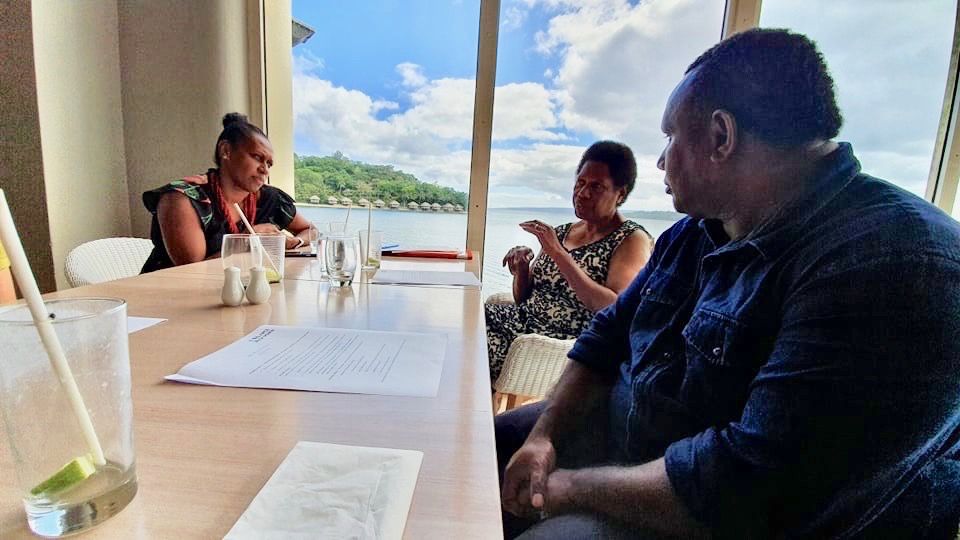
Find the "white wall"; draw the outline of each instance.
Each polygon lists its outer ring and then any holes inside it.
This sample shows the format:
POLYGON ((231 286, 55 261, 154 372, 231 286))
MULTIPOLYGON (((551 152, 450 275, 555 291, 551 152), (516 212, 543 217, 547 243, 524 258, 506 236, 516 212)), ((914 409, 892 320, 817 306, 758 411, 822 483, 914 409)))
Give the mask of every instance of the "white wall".
POLYGON ((55 284, 45 189, 39 118, 37 106, 31 4, 27 2, 0 2, 0 98, 0 187, 4 190, 31 266, 41 290, 47 292, 55 289, 55 284))
POLYGON ((259 114, 250 114, 251 102, 248 73, 248 3, 237 0, 181 0, 157 2, 119 2, 120 75, 131 223, 135 236, 149 236, 150 217, 142 203, 142 193, 182 176, 204 172, 213 165, 213 154, 223 115, 234 111, 246 113, 255 121, 259 114))
POLYGON ((65 2, 57 0, 33 0, 32 5, 37 96, 52 250, 58 288, 67 287, 63 272, 65 257, 69 250, 86 241, 104 237, 130 235, 130 225, 120 95, 120 76, 118 50, 117 9, 115 0, 86 0, 82 2, 65 2))

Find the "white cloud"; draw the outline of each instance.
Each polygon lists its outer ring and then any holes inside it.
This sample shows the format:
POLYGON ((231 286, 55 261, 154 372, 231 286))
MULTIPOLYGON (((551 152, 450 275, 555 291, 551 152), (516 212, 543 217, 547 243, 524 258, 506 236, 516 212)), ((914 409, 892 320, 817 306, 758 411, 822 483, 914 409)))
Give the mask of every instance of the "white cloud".
POLYGON ((501 17, 500 28, 504 31, 508 31, 515 30, 521 27, 526 18, 527 11, 517 6, 507 6, 502 12, 501 17))
POLYGON ((422 67, 416 64, 410 63, 402 63, 396 66, 396 71, 402 76, 402 85, 409 87, 419 87, 425 84, 427 80, 423 73, 422 67))
MULTIPOLYGON (((666 99, 690 62, 720 38, 724 2, 713 0, 505 0, 501 27, 510 30, 531 22, 535 12, 549 20, 520 50, 500 50, 501 58, 535 51, 548 61, 540 81, 512 82, 496 88, 490 179, 490 205, 567 205, 576 165, 584 148, 572 140, 618 139, 632 146, 638 160, 638 185, 625 206, 629 209, 671 209, 656 162, 664 142, 658 126, 666 99)), ((868 172, 877 172, 920 192, 929 166, 929 150, 936 128, 914 120, 919 115, 937 117, 940 98, 929 99, 928 93, 943 93, 943 66, 926 66, 930 51, 949 53, 949 39, 916 30, 931 27, 931 11, 953 12, 948 0, 928 0, 916 9, 892 9, 891 3, 858 2, 856 8, 829 0, 813 0, 807 3, 772 3, 765 7, 764 16, 776 18, 775 6, 782 6, 780 14, 800 31, 810 31, 820 43, 835 74, 849 133, 868 172), (872 33, 849 34, 850 21, 868 20, 872 33), (889 106, 894 95, 911 106, 889 106), (877 43, 897 43, 894 49, 877 48, 877 43), (828 22, 819 14, 832 9, 828 22)), ((404 92, 402 103, 336 85, 322 77, 323 59, 298 55, 295 59, 294 94, 297 133, 311 140, 311 152, 327 154, 339 149, 353 159, 391 164, 424 179, 464 190, 468 189, 474 84, 473 79, 428 76, 423 66, 409 62, 396 65, 397 85, 404 92)), ((952 28, 952 18, 941 25, 952 28)))

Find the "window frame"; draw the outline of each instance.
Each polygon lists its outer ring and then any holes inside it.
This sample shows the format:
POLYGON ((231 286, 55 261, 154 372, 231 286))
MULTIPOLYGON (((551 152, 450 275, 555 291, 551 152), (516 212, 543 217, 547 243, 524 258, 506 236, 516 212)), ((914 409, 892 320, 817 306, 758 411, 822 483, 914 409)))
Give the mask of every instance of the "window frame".
MULTIPOLYGON (((501 4, 500 0, 481 0, 480 5, 471 152, 469 199, 467 218, 466 247, 474 252, 482 276, 489 182, 494 100, 501 4)), ((960 2, 958 2, 953 39, 953 46, 938 131, 924 197, 949 214, 954 210, 960 181, 960 97, 960 80, 958 76, 958 59, 960 55, 960 2)), ((262 115, 267 132, 273 143, 278 157, 286 155, 292 164, 293 152, 292 115, 289 122, 277 122, 277 109, 292 114, 292 96, 287 96, 292 75, 289 62, 276 69, 268 69, 275 58, 263 53, 261 67, 253 59, 250 81, 253 108, 262 115)), ((272 17, 289 18, 292 9, 290 0, 283 2, 284 8, 278 8, 275 1, 264 4, 266 0, 247 0, 251 35, 259 34, 261 51, 269 51, 268 42, 289 43, 289 24, 279 25, 282 31, 278 32, 269 24, 272 17)), ((723 25, 722 38, 758 26, 762 9, 762 0, 726 0, 723 25)), ((291 190, 293 180, 289 179, 291 190)))

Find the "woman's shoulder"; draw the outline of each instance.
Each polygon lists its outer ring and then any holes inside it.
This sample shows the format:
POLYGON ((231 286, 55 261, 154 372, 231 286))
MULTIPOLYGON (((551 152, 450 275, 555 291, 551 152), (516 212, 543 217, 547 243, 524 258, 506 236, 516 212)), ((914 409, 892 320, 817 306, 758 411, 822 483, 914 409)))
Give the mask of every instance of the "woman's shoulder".
POLYGON ((268 184, 261 187, 259 196, 259 200, 269 201, 271 202, 276 201, 288 204, 295 204, 294 199, 284 191, 274 186, 268 184))
POLYGON ((211 200, 207 188, 209 182, 207 174, 198 174, 177 179, 157 188, 144 192, 142 197, 145 207, 151 212, 155 212, 161 198, 168 193, 176 192, 182 194, 195 205, 211 205, 211 200))
POLYGON ((623 222, 616 230, 607 237, 607 241, 613 244, 614 249, 626 241, 640 242, 646 239, 653 239, 649 233, 643 226, 636 222, 628 219, 623 222))

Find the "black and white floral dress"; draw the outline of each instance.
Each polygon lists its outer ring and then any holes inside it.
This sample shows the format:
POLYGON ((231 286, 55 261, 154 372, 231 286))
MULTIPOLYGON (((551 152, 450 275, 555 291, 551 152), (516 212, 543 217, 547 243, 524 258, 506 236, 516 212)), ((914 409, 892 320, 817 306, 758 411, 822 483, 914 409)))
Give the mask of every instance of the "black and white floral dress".
MULTIPOLYGON (((544 255, 537 258, 532 267, 532 288, 530 296, 519 304, 485 304, 485 314, 491 383, 499 376, 510 344, 519 334, 534 333, 560 339, 576 338, 588 325, 594 314, 577 297, 575 292, 560 272, 556 264, 551 257, 544 255)), ((611 256, 624 239, 637 230, 646 231, 642 226, 627 219, 620 227, 599 240, 568 251, 576 263, 597 283, 606 284, 611 256)), ((567 223, 554 228, 559 239, 563 242, 573 224, 567 223)))

